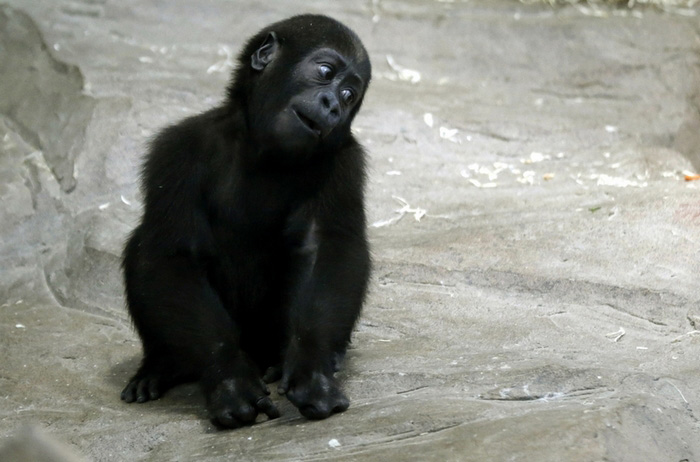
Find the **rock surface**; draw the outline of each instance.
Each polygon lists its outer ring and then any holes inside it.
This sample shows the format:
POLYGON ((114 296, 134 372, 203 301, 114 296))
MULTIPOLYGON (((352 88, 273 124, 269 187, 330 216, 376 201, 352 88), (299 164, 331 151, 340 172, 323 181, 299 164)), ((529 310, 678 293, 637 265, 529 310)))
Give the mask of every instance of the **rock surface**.
POLYGON ((668 15, 653 9, 607 10, 607 17, 590 17, 573 7, 554 9, 504 0, 452 2, 422 0, 323 2, 319 0, 270 2, 212 0, 206 1, 10 0, 0 11, 0 448, 25 424, 38 426, 92 460, 337 460, 690 461, 700 459, 700 182, 684 181, 700 167, 700 10, 668 15), (215 105, 222 97, 234 57, 244 39, 269 22, 303 11, 329 13, 358 31, 373 58, 375 78, 354 129, 373 157, 368 203, 375 267, 372 290, 341 377, 352 403, 350 410, 320 423, 307 421, 282 397, 275 396, 283 417, 231 432, 217 432, 207 420, 201 398, 193 385, 175 389, 157 403, 125 405, 118 393, 138 364, 141 349, 124 308, 118 263, 122 243, 139 216, 138 167, 147 140, 162 126, 215 105))

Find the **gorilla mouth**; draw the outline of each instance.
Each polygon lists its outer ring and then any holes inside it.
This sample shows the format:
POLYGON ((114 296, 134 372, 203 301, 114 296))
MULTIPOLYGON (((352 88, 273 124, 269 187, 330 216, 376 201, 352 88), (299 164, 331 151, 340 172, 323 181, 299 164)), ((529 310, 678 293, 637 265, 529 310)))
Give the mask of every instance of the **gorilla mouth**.
POLYGON ((316 136, 320 138, 322 133, 321 129, 317 123, 297 110, 294 110, 294 112, 304 126, 316 136))

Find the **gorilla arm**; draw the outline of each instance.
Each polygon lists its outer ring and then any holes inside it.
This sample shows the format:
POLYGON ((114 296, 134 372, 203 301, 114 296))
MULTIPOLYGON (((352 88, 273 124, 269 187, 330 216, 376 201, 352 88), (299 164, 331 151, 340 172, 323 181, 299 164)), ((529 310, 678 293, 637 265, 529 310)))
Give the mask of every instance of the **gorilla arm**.
POLYGON ((285 394, 305 417, 315 419, 324 418, 332 413, 344 411, 350 405, 333 376, 350 340, 350 336, 364 300, 370 269, 370 258, 366 235, 366 221, 363 205, 364 155, 359 145, 345 149, 339 157, 335 177, 328 183, 334 190, 323 192, 315 214, 315 238, 317 249, 307 267, 297 293, 290 306, 290 337, 283 367, 283 376, 278 391, 285 394))

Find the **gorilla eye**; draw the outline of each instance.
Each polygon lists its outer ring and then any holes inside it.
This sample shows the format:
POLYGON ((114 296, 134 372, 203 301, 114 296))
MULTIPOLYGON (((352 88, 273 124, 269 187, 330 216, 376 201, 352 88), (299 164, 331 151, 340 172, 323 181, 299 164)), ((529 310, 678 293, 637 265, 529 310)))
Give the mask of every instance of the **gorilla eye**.
POLYGON ((322 78, 327 80, 330 79, 333 70, 330 66, 323 64, 321 64, 318 69, 320 74, 322 78))
POLYGON ((355 98, 355 95, 353 91, 349 89, 344 89, 341 91, 341 95, 344 101, 349 104, 353 102, 355 98))

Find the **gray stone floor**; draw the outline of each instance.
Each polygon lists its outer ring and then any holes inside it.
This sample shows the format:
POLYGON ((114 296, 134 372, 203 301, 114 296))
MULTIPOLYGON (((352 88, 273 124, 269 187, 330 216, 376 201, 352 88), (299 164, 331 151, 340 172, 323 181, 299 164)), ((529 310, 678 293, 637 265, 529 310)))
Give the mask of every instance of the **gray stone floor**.
POLYGON ((700 9, 670 14, 651 9, 607 10, 602 18, 572 6, 558 9, 509 1, 255 1, 11 0, 0 11, 0 448, 26 424, 36 426, 94 461, 243 460, 700 461, 700 182, 684 181, 700 167, 700 9), (284 416, 231 432, 217 432, 208 422, 196 387, 180 387, 159 401, 140 406, 121 403, 118 392, 138 364, 141 349, 124 308, 118 265, 121 244, 139 216, 138 165, 146 142, 158 128, 220 102, 234 56, 245 38, 270 22, 305 11, 330 14, 357 30, 370 52, 376 73, 355 130, 373 157, 368 202, 375 269, 371 293, 341 377, 352 404, 348 411, 321 422, 305 421, 283 397, 273 396, 284 416))

